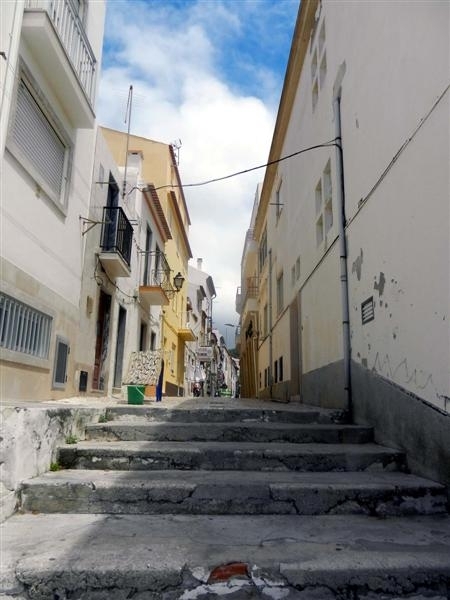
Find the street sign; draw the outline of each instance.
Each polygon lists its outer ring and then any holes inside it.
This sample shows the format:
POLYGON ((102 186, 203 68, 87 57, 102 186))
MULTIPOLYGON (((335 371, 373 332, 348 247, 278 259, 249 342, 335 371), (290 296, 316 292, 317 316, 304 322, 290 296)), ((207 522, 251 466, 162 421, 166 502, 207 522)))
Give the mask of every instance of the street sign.
POLYGON ((201 362, 207 362, 212 360, 213 356, 213 351, 212 347, 208 346, 201 346, 197 348, 197 359, 201 362))

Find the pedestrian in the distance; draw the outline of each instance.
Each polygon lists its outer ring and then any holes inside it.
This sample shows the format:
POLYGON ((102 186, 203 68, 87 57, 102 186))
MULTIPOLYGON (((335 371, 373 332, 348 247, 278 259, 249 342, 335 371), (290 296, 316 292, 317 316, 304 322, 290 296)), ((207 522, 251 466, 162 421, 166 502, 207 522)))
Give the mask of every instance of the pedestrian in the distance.
POLYGON ((156 402, 160 402, 162 399, 162 390, 163 380, 164 364, 164 360, 162 360, 161 363, 161 370, 158 378, 158 382, 156 388, 156 402))

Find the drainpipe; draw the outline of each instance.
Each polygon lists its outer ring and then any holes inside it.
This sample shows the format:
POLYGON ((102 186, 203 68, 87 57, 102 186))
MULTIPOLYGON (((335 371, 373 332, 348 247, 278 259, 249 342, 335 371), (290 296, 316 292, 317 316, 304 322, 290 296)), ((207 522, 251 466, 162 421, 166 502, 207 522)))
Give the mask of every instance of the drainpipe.
MULTIPOLYGON (((345 194, 341 129, 341 111, 340 106, 342 89, 340 83, 334 93, 333 106, 335 129, 335 137, 338 143, 335 147, 336 169, 337 186, 336 201, 338 220, 339 248, 340 260, 340 270, 342 314, 343 352, 344 374, 344 391, 346 403, 350 418, 352 418, 352 401, 351 388, 350 365, 351 350, 350 341, 349 299, 348 286, 347 261, 347 246, 345 232, 346 219, 345 212, 345 194)), ((345 70, 345 62, 344 69, 341 69, 341 81, 345 70)))
POLYGON ((272 327, 272 249, 269 249, 268 253, 269 263, 269 304, 268 308, 269 326, 269 374, 268 372, 269 380, 270 398, 272 398, 272 387, 273 379, 272 374, 273 352, 272 327))

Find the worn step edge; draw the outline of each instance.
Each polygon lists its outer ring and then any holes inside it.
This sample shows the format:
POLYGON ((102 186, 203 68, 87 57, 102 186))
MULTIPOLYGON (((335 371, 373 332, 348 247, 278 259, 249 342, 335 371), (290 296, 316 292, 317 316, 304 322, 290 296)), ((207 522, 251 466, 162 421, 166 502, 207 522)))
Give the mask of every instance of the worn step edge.
POLYGON ((194 421, 207 423, 228 421, 243 422, 267 422, 310 423, 314 422, 325 423, 348 423, 348 415, 346 411, 338 409, 325 409, 313 407, 300 407, 291 409, 275 408, 204 407, 192 408, 176 408, 142 405, 144 406, 122 405, 124 406, 107 407, 105 416, 114 420, 127 420, 131 418, 145 419, 156 422, 166 421, 175 422, 187 422, 194 421))
POLYGON ((263 443, 213 442, 143 442, 129 441, 127 442, 80 442, 74 445, 65 445, 58 448, 58 461, 63 467, 70 468, 133 470, 145 469, 158 470, 176 469, 233 470, 331 471, 336 470, 358 471, 367 469, 388 470, 397 469, 406 470, 405 456, 403 452, 372 444, 305 444, 275 443, 271 442, 269 446, 263 443))
POLYGON ((353 425, 322 424, 262 423, 264 422, 239 423, 225 422, 208 424, 199 422, 182 423, 174 422, 142 423, 142 421, 131 421, 125 422, 113 421, 115 422, 90 424, 86 429, 86 439, 90 441, 96 440, 125 441, 265 441, 269 442, 284 441, 296 443, 364 443, 373 442, 373 428, 353 425))
POLYGON ((31 590, 34 598, 44 599, 84 593, 87 599, 102 591, 113 594, 120 590, 126 591, 128 599, 143 598, 138 594, 149 593, 152 600, 163 600, 165 593, 173 591, 177 598, 201 597, 200 592, 209 598, 219 597, 220 588, 213 585, 224 580, 214 575, 229 569, 229 582, 242 583, 242 591, 246 593, 250 580, 258 593, 266 591, 269 597, 291 598, 285 595, 273 596, 270 592, 288 592, 310 591, 323 600, 346 597, 354 598, 377 597, 407 598, 422 591, 448 596, 450 585, 450 519, 443 517, 423 517, 379 520, 362 517, 219 517, 153 516, 45 515, 22 515, 13 518, 4 525, 3 592, 22 586, 24 594, 31 590), (235 579, 230 565, 239 566, 245 575, 235 579))
POLYGON ((301 515, 336 514, 364 514, 377 516, 446 513, 447 498, 444 486, 418 477, 396 473, 274 473, 223 471, 219 473, 202 471, 182 472, 138 472, 126 473, 103 471, 69 471, 49 473, 23 483, 21 493, 22 509, 26 511, 53 512, 91 512, 141 514, 297 514, 301 515))

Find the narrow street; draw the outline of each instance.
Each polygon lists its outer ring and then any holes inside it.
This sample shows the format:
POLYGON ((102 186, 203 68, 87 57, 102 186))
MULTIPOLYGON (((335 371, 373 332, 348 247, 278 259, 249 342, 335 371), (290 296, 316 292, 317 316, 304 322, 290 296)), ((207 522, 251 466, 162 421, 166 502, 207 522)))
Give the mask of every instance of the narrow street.
MULTIPOLYGON (((374 444, 371 428, 349 425, 344 411, 252 400, 168 398, 136 407, 117 402, 93 402, 97 415, 85 429, 85 439, 61 445, 57 453, 58 469, 22 482, 20 511, 2 525, 2 597, 24 600, 125 598, 162 600, 271 598, 276 599, 426 599, 443 600, 449 597, 450 528, 445 487, 408 473, 406 457, 400 452, 374 444)), ((55 402, 52 409, 76 406, 76 400, 55 402)))

